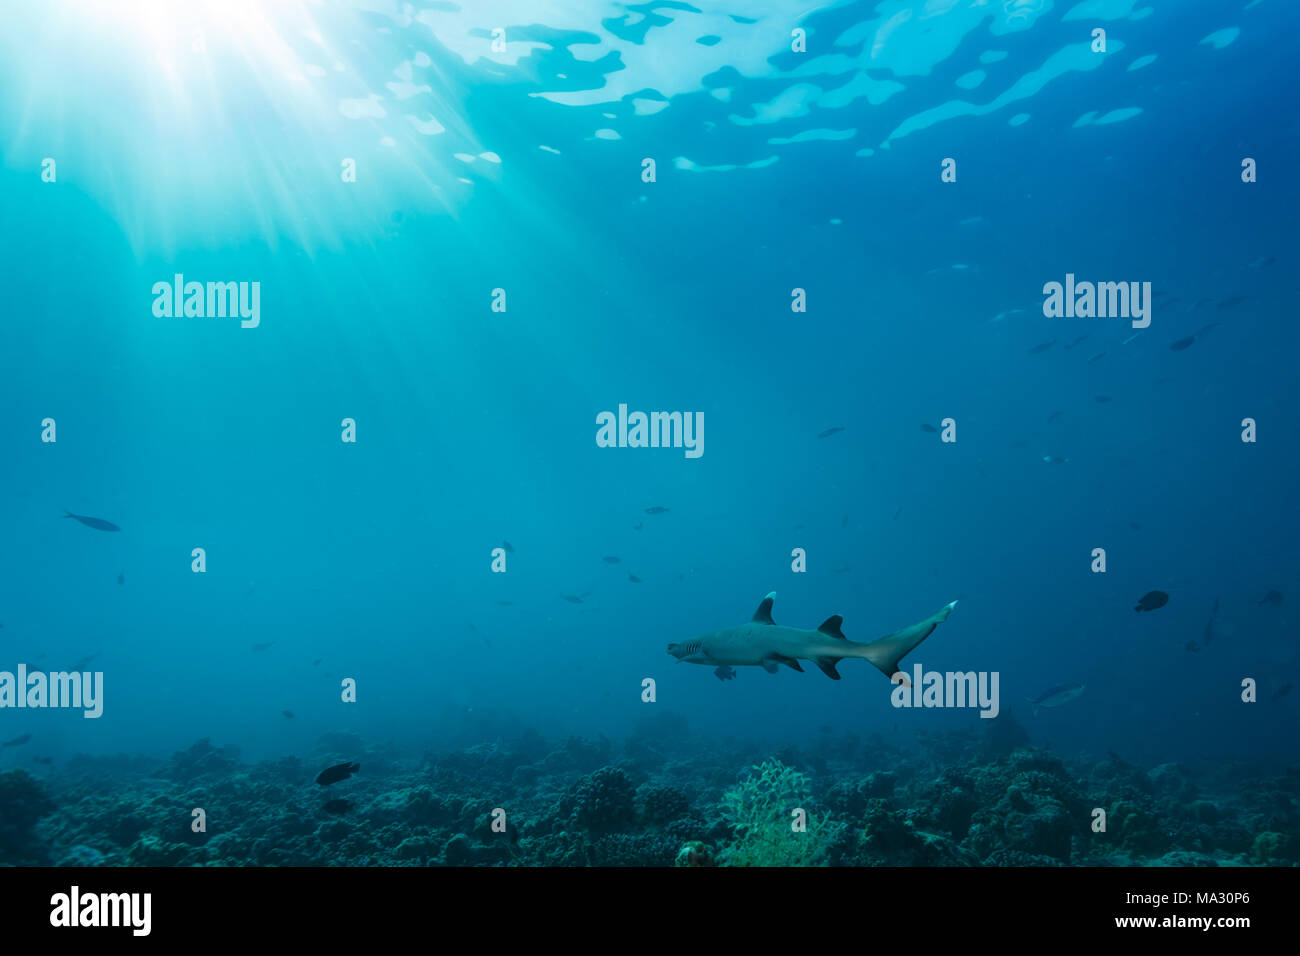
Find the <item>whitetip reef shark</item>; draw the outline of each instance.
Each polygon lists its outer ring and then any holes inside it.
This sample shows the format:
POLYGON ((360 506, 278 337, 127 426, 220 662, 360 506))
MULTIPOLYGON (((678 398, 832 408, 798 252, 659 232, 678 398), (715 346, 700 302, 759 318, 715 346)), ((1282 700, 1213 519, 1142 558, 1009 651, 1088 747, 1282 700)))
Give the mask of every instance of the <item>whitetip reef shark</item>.
POLYGON ((902 658, 924 640, 940 623, 945 622, 958 601, 953 601, 928 618, 869 643, 850 642, 841 631, 842 617, 834 614, 815 630, 775 625, 771 613, 776 594, 772 591, 763 599, 750 622, 704 635, 693 640, 668 644, 668 653, 680 661, 709 665, 757 665, 774 674, 780 663, 802 672, 799 659, 812 661, 832 680, 842 679, 835 666, 843 658, 863 658, 892 679, 902 658))

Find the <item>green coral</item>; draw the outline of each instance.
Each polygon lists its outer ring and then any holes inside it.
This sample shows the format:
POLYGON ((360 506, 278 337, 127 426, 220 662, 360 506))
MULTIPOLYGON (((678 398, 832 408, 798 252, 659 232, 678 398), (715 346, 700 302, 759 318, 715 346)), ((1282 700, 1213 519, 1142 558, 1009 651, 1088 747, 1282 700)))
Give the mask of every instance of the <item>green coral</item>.
POLYGON ((828 811, 820 816, 807 815, 806 830, 796 831, 792 826, 794 810, 807 808, 811 784, 806 776, 777 760, 769 760, 753 768, 748 778, 723 794, 720 809, 736 840, 721 853, 720 863, 731 866, 812 866, 825 864, 829 849, 840 833, 843 825, 832 823, 828 811))

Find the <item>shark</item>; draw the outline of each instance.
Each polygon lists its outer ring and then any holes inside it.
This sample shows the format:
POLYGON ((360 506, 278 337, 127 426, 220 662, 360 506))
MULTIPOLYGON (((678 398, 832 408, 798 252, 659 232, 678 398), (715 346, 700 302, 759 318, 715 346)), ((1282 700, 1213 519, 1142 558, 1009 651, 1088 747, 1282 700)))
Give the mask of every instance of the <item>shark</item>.
POLYGON ((713 632, 688 641, 667 644, 668 653, 680 661, 715 666, 757 665, 774 674, 782 664, 802 673, 800 659, 814 662, 830 679, 841 680, 836 665, 844 658, 864 658, 892 680, 902 658, 928 637, 939 624, 947 620, 958 601, 953 601, 926 619, 868 643, 850 642, 840 629, 844 618, 835 614, 814 630, 778 625, 771 616, 776 592, 765 595, 749 623, 713 632))

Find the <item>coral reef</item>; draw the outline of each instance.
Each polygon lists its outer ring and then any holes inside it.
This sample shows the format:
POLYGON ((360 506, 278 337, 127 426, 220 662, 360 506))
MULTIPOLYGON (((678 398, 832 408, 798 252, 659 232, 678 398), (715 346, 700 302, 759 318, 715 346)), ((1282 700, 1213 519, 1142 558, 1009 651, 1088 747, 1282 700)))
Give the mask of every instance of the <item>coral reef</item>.
POLYGON ((464 730, 454 748, 413 755, 348 734, 330 734, 310 753, 249 764, 235 750, 204 739, 160 762, 136 756, 78 757, 36 770, 0 772, 0 865, 151 866, 809 866, 1292 866, 1300 864, 1300 768, 1213 762, 1140 767, 1113 754, 1070 758, 1027 745, 1014 722, 994 733, 925 734, 921 745, 904 748, 877 734, 866 740, 825 728, 811 740, 766 751, 752 743, 715 741, 693 734, 682 719, 664 714, 647 720, 623 742, 601 736, 548 742, 533 730, 497 721, 488 740, 464 730), (314 776, 327 765, 359 760, 362 772, 324 790, 314 776))

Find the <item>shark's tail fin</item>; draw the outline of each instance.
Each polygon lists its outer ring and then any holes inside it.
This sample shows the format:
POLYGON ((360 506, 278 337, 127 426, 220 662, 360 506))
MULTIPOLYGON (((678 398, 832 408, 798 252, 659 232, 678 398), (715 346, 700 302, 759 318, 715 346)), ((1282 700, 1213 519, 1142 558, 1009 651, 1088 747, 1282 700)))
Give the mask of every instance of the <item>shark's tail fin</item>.
POLYGON ((867 644, 862 645, 858 655, 866 659, 888 677, 892 677, 898 670, 898 665, 902 658, 928 637, 938 624, 946 621, 958 601, 953 601, 925 620, 907 627, 867 644))

